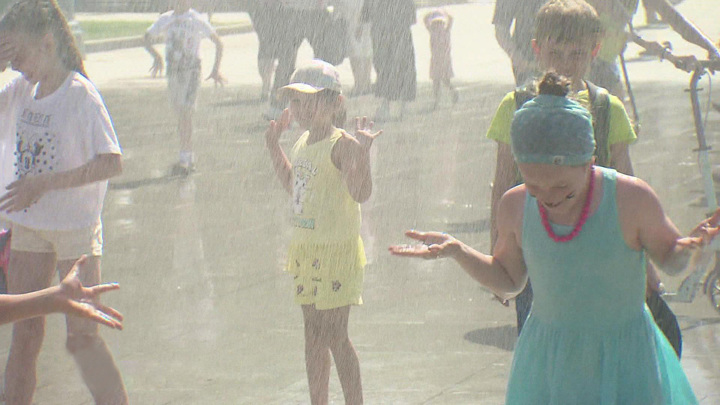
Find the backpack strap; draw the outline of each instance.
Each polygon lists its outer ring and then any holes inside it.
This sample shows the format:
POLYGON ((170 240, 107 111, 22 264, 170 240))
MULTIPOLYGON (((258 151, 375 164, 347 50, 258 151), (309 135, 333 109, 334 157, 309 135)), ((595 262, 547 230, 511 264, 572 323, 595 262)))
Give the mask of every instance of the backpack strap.
POLYGON ((593 127, 596 144, 595 154, 597 158, 597 164, 601 166, 607 166, 610 162, 610 158, 608 152, 608 142, 610 126, 610 97, 609 93, 606 89, 599 87, 588 81, 586 81, 591 107, 591 112, 593 120, 593 127))
POLYGON ((535 98, 537 94, 531 90, 527 88, 517 88, 514 93, 514 98, 516 106, 516 110, 518 110, 527 102, 535 98))
MULTIPOLYGON (((526 86, 525 88, 517 88, 514 93, 514 98, 516 106, 516 110, 518 110, 527 102, 535 98, 536 97, 536 93, 526 86)), ((521 184, 524 182, 518 168, 516 163, 513 162, 515 173, 515 185, 521 184)))

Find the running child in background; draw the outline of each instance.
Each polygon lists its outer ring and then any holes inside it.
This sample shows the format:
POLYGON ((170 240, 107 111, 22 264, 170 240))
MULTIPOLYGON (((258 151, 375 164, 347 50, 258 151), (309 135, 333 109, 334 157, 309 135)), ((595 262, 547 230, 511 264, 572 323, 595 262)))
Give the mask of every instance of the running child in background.
POLYGON ((453 18, 444 8, 438 8, 429 12, 424 18, 424 23, 430 35, 431 62, 430 65, 430 77, 433 82, 433 88, 434 100, 433 109, 437 108, 440 100, 441 92, 441 87, 444 86, 450 91, 453 104, 457 103, 458 99, 458 93, 450 81, 454 76, 451 54, 451 31, 453 23, 453 18))
MULTIPOLYGON (((0 136, 0 189, 7 190, 0 198, 0 214, 11 223, 12 233, 8 283, 10 294, 28 293, 49 287, 56 270, 62 280, 69 274, 77 259, 84 255, 89 257, 79 268, 79 280, 90 287, 100 282, 100 265, 103 246, 101 212, 109 178, 119 175, 122 170, 121 150, 108 112, 100 95, 85 73, 82 58, 64 15, 55 0, 25 0, 14 4, 0 22, 0 67, 9 64, 22 75, 0 90, 0 116, 3 126, 0 136)), ((97 404, 126 404, 128 399, 120 374, 95 322, 73 316, 67 316, 67 348, 78 364, 83 378, 97 404)), ((36 364, 44 336, 44 316, 15 323, 5 376, 6 404, 31 404, 36 384, 36 364)))
POLYGON ((148 29, 145 35, 145 48, 155 59, 150 73, 154 77, 162 74, 164 66, 162 57, 152 46, 154 38, 165 36, 166 43, 165 56, 167 67, 168 88, 170 101, 178 116, 178 132, 180 140, 179 162, 173 169, 174 173, 186 175, 195 170, 195 157, 193 151, 192 138, 193 126, 192 121, 201 80, 201 60, 199 54, 200 41, 205 38, 210 38, 217 48, 214 65, 207 80, 213 79, 216 85, 224 85, 226 81, 219 71, 223 52, 222 41, 208 21, 191 7, 192 0, 174 0, 174 6, 172 10, 165 13, 148 29))
POLYGON ((280 89, 278 94, 290 103, 290 108, 284 111, 279 121, 271 121, 266 134, 266 142, 277 175, 285 190, 292 195, 293 216, 293 232, 286 270, 294 276, 295 303, 301 305, 304 317, 306 366, 312 404, 327 404, 331 353, 335 361, 346 404, 361 404, 363 400, 359 361, 355 350, 348 336, 348 322, 351 305, 360 305, 366 259, 363 244, 359 234, 361 225, 360 204, 368 200, 372 191, 370 147, 381 132, 371 133, 372 123, 357 117, 354 137, 340 128, 345 122, 346 113, 338 71, 331 65, 323 61, 315 60, 306 66, 297 69, 291 77, 290 84, 280 89), (279 143, 280 137, 290 124, 291 119, 307 130, 294 145, 289 160, 279 143))

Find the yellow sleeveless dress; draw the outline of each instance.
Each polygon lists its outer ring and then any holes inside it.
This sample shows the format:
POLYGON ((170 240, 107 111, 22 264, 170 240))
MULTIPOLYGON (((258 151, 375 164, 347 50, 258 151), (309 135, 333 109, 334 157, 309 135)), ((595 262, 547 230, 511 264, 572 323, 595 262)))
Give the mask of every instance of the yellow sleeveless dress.
POLYGON ((351 196, 341 173, 332 162, 331 155, 334 145, 343 135, 342 130, 337 129, 330 137, 308 145, 309 130, 303 134, 292 149, 291 156, 293 176, 293 233, 288 255, 287 271, 295 276, 295 303, 302 305, 315 305, 316 309, 331 309, 345 306, 362 304, 361 294, 366 260, 363 244, 359 234, 361 221, 360 206, 351 196))

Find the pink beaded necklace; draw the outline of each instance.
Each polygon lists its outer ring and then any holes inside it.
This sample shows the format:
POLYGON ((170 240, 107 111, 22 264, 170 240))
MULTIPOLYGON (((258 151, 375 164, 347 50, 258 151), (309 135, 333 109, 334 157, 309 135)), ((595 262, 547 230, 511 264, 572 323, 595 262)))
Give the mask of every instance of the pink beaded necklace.
POLYGON ((549 222, 547 211, 543 205, 539 201, 537 202, 539 211, 543 225, 549 237, 553 239, 556 242, 568 242, 578 236, 588 218, 593 194, 595 180, 594 171, 594 167, 591 166, 591 176, 588 190, 586 200, 582 209, 580 217, 577 223, 571 233, 567 235, 561 236, 556 235, 549 222))

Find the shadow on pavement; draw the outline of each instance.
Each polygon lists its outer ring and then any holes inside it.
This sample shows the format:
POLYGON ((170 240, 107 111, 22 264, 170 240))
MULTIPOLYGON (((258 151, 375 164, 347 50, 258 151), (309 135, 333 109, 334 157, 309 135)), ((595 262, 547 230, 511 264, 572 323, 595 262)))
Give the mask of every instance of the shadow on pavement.
POLYGON ((504 325, 501 326, 477 329, 466 333, 464 339, 477 344, 496 347, 508 351, 513 351, 517 337, 517 330, 515 326, 511 325, 504 325))

